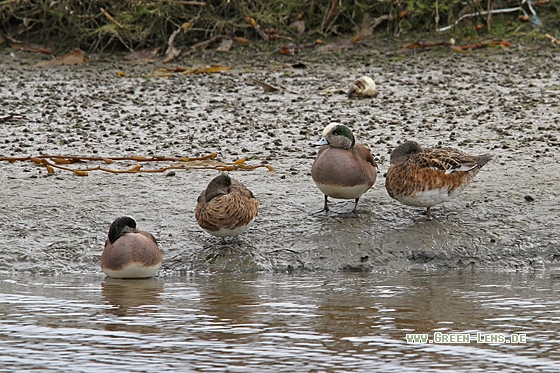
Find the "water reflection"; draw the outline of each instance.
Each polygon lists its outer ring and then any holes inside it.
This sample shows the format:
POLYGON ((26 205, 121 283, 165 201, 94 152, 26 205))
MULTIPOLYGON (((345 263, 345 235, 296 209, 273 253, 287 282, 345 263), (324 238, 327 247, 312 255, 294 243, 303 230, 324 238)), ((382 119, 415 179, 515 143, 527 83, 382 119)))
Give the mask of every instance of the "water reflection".
POLYGON ((63 371, 69 366, 82 366, 84 371, 147 371, 162 371, 172 367, 185 371, 350 371, 361 372, 402 370, 402 365, 421 371, 448 369, 517 371, 536 370, 552 371, 560 355, 558 343, 560 339, 560 282, 557 277, 544 274, 457 272, 403 272, 393 273, 325 273, 296 275, 251 273, 187 274, 179 278, 132 280, 62 277, 0 277, 0 363, 6 370, 40 370, 63 371), (405 334, 414 332, 432 335, 435 331, 466 333, 526 333, 528 343, 521 345, 492 344, 472 342, 468 344, 406 344, 405 334))
POLYGON ((145 334, 158 332, 158 326, 146 321, 147 318, 154 318, 152 314, 158 311, 161 303, 161 294, 163 291, 163 283, 155 278, 143 279, 116 279, 108 277, 101 283, 102 300, 112 306, 103 310, 109 314, 117 316, 119 318, 109 320, 103 324, 106 331, 124 331, 145 334))
POLYGON ((142 306, 153 306, 158 305, 162 302, 160 296, 163 290, 163 282, 154 278, 142 279, 118 279, 107 277, 101 284, 102 293, 103 299, 114 307, 106 309, 108 312, 118 316, 123 316, 136 314, 150 309, 150 307, 138 308, 142 306))

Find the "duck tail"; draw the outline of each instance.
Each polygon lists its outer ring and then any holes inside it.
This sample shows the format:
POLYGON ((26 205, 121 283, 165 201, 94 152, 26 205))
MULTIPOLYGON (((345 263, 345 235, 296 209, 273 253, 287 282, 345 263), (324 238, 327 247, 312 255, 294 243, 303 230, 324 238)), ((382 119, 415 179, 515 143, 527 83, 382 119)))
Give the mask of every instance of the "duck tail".
POLYGON ((476 162, 479 168, 483 167, 486 164, 494 157, 494 155, 490 153, 486 153, 488 154, 485 154, 477 156, 476 162))

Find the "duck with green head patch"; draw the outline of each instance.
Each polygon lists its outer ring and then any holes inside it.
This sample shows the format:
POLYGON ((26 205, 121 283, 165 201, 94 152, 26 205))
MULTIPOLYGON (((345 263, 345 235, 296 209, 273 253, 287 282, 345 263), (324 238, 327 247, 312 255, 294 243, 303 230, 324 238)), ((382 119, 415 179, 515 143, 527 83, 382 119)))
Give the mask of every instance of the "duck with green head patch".
POLYGON ((123 216, 118 218, 111 224, 103 252, 100 259, 101 268, 107 276, 115 278, 145 278, 153 276, 157 270, 161 267, 163 260, 162 252, 159 248, 156 240, 153 235, 148 232, 137 229, 137 224, 134 218, 127 216, 123 216))
POLYGON ((377 166, 371 152, 364 145, 357 143, 350 129, 344 125, 337 123, 332 123, 324 128, 322 139, 313 146, 321 146, 316 159, 312 165, 311 174, 314 182, 325 196, 323 211, 329 211, 328 204, 328 197, 339 199, 354 199, 355 203, 352 212, 355 216, 359 198, 374 185, 377 175, 377 166))

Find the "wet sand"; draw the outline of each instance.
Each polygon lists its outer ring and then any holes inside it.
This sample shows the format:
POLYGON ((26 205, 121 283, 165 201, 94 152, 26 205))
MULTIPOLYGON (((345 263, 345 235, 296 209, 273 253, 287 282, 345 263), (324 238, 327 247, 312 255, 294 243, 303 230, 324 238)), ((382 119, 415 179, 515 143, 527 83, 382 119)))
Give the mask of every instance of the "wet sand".
MULTIPOLYGON (((220 159, 230 161, 249 156, 253 165, 266 161, 277 169, 231 172, 252 190, 262 204, 255 224, 244 236, 224 242, 203 232, 194 221, 194 209, 198 195, 217 171, 178 171, 171 178, 161 174, 112 174, 96 171, 83 178, 61 170, 49 177, 44 167, 28 162, 0 163, 0 177, 4 190, 0 196, 1 216, 0 271, 23 271, 37 273, 99 273, 98 264, 108 227, 116 216, 133 214, 142 229, 152 232, 160 242, 165 262, 161 275, 191 271, 371 271, 456 268, 532 269, 555 268, 560 257, 558 233, 560 226, 557 180, 560 176, 558 129, 560 125, 560 55, 553 47, 513 44, 511 48, 491 48, 464 54, 441 50, 396 54, 396 46, 381 47, 365 42, 357 51, 324 55, 312 50, 295 57, 248 48, 233 55, 204 51, 192 59, 179 60, 174 66, 220 63, 233 69, 218 74, 149 76, 160 64, 125 61, 118 56, 97 56, 81 66, 34 67, 39 57, 2 51, 0 59, 0 118, 11 115, 0 127, 0 156, 21 156, 45 154, 95 156, 199 156, 218 151, 220 159), (389 197, 384 186, 390 151, 405 139, 413 139, 426 146, 453 146, 473 154, 491 152, 496 156, 455 201, 434 207, 434 221, 424 221, 421 209, 404 206, 389 197), (349 125, 357 139, 370 148, 380 168, 376 184, 360 200, 357 219, 315 213, 323 207, 323 196, 311 180, 310 169, 317 150, 310 145, 318 140, 325 125, 333 121, 349 125), (350 100, 344 95, 323 96, 320 92, 329 87, 345 88, 352 79, 368 74, 376 81, 380 95, 375 99, 350 100), (252 78, 285 88, 279 93, 263 93, 252 78), (296 70, 288 65, 300 60, 309 68, 296 70)), ((341 213, 352 209, 353 201, 333 200, 332 209, 341 213)))

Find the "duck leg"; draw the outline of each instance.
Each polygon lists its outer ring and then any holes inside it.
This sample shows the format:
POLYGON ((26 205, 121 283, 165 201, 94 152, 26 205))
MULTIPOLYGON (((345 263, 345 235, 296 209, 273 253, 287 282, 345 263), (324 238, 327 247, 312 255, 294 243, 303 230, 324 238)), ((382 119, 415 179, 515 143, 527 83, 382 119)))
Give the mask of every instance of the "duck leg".
POLYGON ((312 214, 317 214, 323 212, 329 213, 328 203, 328 199, 327 195, 324 195, 324 205, 323 209, 312 214))
POLYGON ((427 207, 426 213, 427 219, 428 220, 432 220, 433 217, 431 211, 431 207, 427 207))
POLYGON ((328 197, 329 196, 325 195, 324 202, 324 206, 323 210, 319 211, 320 212, 329 212, 328 201, 328 197))
POLYGON ((359 199, 360 198, 356 198, 355 201, 355 205, 353 211, 352 209, 352 213, 357 214, 357 212, 356 211, 359 199))

